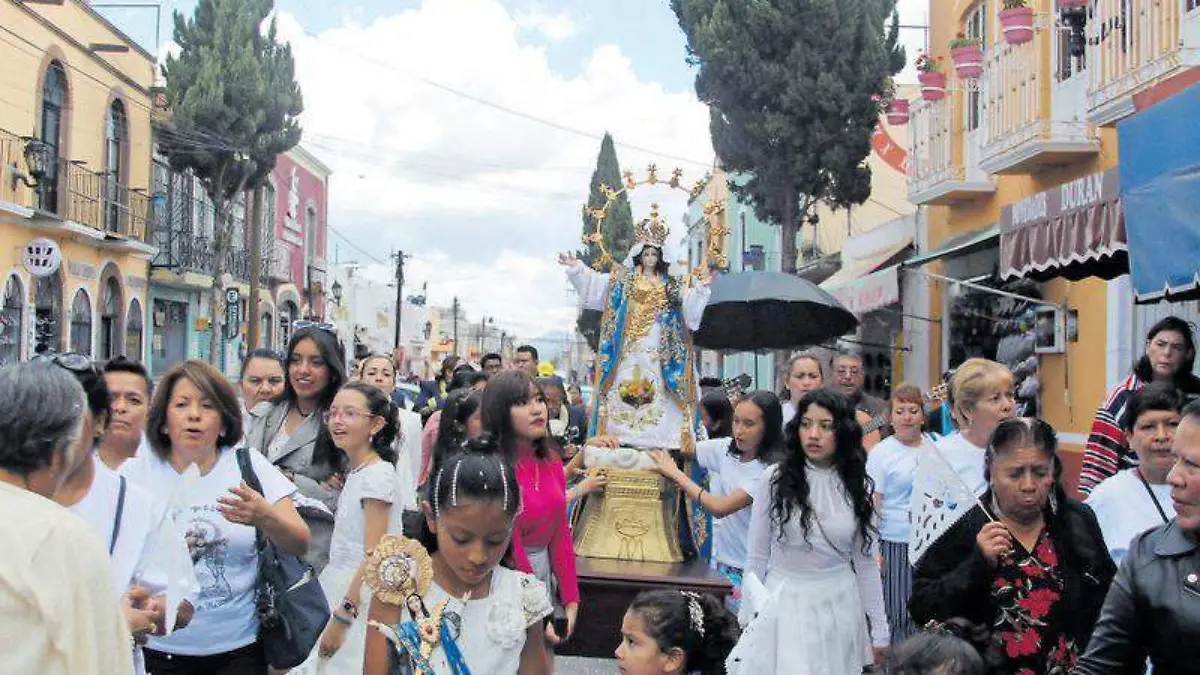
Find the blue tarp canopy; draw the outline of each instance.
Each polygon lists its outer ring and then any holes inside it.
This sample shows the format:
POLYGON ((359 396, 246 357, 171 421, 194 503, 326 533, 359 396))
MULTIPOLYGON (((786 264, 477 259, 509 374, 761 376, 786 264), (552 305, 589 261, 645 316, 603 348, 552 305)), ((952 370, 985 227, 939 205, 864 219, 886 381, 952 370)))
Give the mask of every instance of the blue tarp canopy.
POLYGON ((1193 86, 1118 124, 1120 151, 1120 176, 1126 223, 1129 263, 1137 303, 1200 298, 1200 123, 1200 85, 1193 86))

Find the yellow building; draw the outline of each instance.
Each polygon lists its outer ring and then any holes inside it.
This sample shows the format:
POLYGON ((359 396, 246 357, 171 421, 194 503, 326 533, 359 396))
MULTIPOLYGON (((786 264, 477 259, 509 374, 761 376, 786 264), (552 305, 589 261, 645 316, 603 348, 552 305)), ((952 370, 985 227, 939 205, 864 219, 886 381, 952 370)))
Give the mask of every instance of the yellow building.
POLYGON ((1140 352, 1146 323, 1170 308, 1134 309, 1129 289, 1124 222, 1120 198, 1116 123, 1135 112, 1135 101, 1149 89, 1184 71, 1200 43, 1200 16, 1195 3, 1095 0, 1080 22, 1062 18, 1055 0, 1032 0, 1032 40, 1018 44, 1007 41, 1021 32, 1001 25, 1002 0, 930 0, 932 53, 948 78, 940 101, 915 100, 912 107, 908 194, 913 203, 928 207, 928 235, 917 258, 907 264, 907 277, 927 284, 929 314, 941 324, 928 338, 930 380, 969 356, 1008 354, 1010 366, 1019 367, 1023 398, 1060 432, 1069 469, 1074 473, 1097 407, 1110 387, 1126 374, 1140 352), (976 77, 957 75, 948 42, 959 33, 980 40, 983 73, 976 77), (981 285, 1020 296, 1041 297, 1045 306, 981 289, 981 285), (1085 48, 1082 57, 1072 55, 1072 45, 1085 48), (954 284, 946 279, 976 281, 977 285, 954 284))
POLYGON ((151 155, 150 118, 154 58, 80 0, 65 0, 57 4, 0 0, 0 33, 0 155, 0 268, 5 274, 3 304, 0 314, 0 363, 14 362, 42 351, 79 351, 102 359, 122 354, 141 360, 144 350, 148 258, 155 250, 146 243, 151 155))

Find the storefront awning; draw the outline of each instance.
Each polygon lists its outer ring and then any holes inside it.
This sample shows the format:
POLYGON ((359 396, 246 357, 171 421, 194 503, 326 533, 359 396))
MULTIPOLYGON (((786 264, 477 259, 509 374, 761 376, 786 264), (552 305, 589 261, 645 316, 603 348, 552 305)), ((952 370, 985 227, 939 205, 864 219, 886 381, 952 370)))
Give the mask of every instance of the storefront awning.
POLYGON ((1002 209, 1000 225, 1000 276, 1003 281, 1026 277, 1040 282, 1059 277, 1075 280, 1091 277, 1111 279, 1128 272, 1125 223, 1120 196, 1120 182, 1117 169, 1091 174, 1021 200, 1002 209))
POLYGON ((1118 132, 1121 155, 1120 173, 1128 239, 1129 262, 1135 299, 1139 303, 1200 298, 1200 265, 1195 260, 1200 247, 1200 126, 1196 122, 1195 112, 1200 109, 1200 84, 1194 86, 1118 124, 1118 132))
POLYGON ((890 246, 875 252, 869 257, 857 259, 819 285, 836 298, 850 311, 859 315, 899 302, 898 259, 906 255, 911 249, 911 242, 890 246))
POLYGON ((947 257, 965 255, 992 245, 999 236, 1000 232, 998 224, 993 224, 981 229, 951 237, 935 249, 917 254, 903 263, 904 267, 908 268, 920 266, 947 257))

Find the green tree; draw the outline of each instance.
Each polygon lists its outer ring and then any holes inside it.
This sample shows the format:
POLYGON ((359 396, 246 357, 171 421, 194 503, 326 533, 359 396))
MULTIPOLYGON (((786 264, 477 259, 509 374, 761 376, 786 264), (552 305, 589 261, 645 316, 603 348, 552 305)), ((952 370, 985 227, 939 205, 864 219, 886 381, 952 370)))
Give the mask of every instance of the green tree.
MULTIPOLYGON (((611 204, 601 230, 605 249, 619 261, 633 245, 633 221, 631 209, 627 196, 622 192, 611 204)), ((607 201, 600 185, 605 185, 617 191, 624 185, 612 135, 607 133, 602 140, 595 169, 592 175, 587 206, 591 209, 603 207, 607 201)), ((577 329, 585 338, 593 351, 598 348, 601 312, 584 309, 577 318, 577 329)), ((603 255, 598 244, 588 242, 584 250, 576 252, 579 259, 589 266, 595 265, 603 255)), ((595 221, 585 213, 581 230, 586 237, 595 231, 595 221)))
MULTIPOLYGON (((302 97, 294 76, 294 61, 289 45, 278 43, 274 18, 263 31, 263 25, 273 8, 273 0, 200 0, 191 19, 185 19, 178 11, 174 15, 174 39, 180 48, 178 56, 168 56, 163 67, 171 119, 163 127, 159 144, 173 170, 194 172, 214 206, 215 222, 211 246, 214 282, 211 301, 210 358, 217 363, 222 285, 231 255, 233 228, 230 221, 233 203, 237 196, 263 185, 273 170, 278 155, 297 145, 302 134, 297 119, 303 108, 302 97)), ((250 273, 259 273, 258 260, 250 273)))
POLYGON ((731 187, 735 193, 751 202, 759 219, 782 227, 783 269, 790 272, 796 268, 796 233, 819 201, 838 209, 865 202, 870 195, 871 173, 865 161, 871 150, 871 135, 877 123, 889 78, 904 67, 905 55, 898 43, 899 23, 893 0, 671 0, 671 5, 686 36, 690 63, 698 67, 695 89, 700 100, 710 105, 710 126, 714 149, 728 171, 746 174, 747 180, 731 187))

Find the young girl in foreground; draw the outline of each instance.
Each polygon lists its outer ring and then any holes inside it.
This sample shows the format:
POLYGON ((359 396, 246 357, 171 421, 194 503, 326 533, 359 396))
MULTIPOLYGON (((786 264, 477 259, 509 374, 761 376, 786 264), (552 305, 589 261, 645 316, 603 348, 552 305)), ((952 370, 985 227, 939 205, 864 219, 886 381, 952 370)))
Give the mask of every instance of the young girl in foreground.
MULTIPOLYGON (((393 627, 409 619, 411 614, 434 614, 446 600, 443 616, 464 663, 452 668, 445 645, 438 644, 427 660, 437 675, 462 673, 461 665, 475 675, 549 675, 550 669, 542 637, 542 621, 552 610, 546 589, 534 576, 498 566, 510 545, 514 520, 522 501, 513 468, 502 457, 494 440, 486 436, 468 441, 462 452, 446 458, 430 480, 426 501, 422 505, 426 518, 422 541, 432 558, 432 582, 423 597, 409 597, 403 606, 381 602, 377 591, 370 604, 368 620, 393 627)), ((374 628, 368 630, 364 675, 388 675, 394 649, 383 633, 374 628)))
POLYGON ((738 632, 736 619, 715 597, 686 591, 662 590, 644 592, 638 595, 625 614, 621 625, 622 640, 615 653, 623 675, 683 675, 688 672, 703 675, 726 675, 725 660, 736 642, 738 632))

